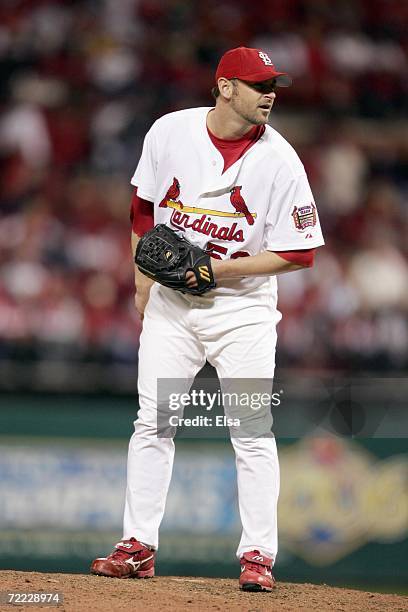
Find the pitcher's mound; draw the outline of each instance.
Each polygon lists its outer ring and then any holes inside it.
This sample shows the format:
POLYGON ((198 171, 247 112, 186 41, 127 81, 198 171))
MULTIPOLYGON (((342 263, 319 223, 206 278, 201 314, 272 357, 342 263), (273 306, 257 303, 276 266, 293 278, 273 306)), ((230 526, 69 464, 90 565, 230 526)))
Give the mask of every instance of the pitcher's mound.
MULTIPOLYGON (((408 598, 396 595, 365 592, 354 590, 309 584, 281 583, 270 593, 247 593, 239 591, 236 580, 227 579, 180 577, 158 577, 151 579, 141 579, 121 580, 88 575, 27 572, 10 571, 0 571, 0 590, 3 597, 6 592, 23 594, 37 592, 44 594, 58 593, 63 595, 63 602, 57 607, 48 605, 41 610, 58 610, 66 612, 94 612, 123 610, 127 612, 140 611, 162 612, 167 611, 212 611, 217 610, 237 612, 296 611, 366 612, 370 611, 387 612, 408 612, 408 598)), ((24 603, 21 596, 13 607, 7 604, 0 604, 0 612, 9 612, 13 609, 25 610, 38 609, 37 605, 24 603)))

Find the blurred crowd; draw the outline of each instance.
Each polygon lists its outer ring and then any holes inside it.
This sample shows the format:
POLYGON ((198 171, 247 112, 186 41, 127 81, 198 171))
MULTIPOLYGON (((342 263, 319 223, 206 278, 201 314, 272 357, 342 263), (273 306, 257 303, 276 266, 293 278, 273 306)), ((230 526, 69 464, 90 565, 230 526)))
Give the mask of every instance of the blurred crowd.
POLYGON ((70 0, 2 0, 0 14, 0 362, 62 361, 74 363, 135 364, 140 326, 134 307, 134 285, 129 238, 130 179, 140 154, 144 134, 158 116, 179 108, 212 105, 210 91, 218 58, 228 48, 242 44, 265 49, 278 67, 292 74, 295 86, 279 93, 270 121, 295 147, 304 162, 316 198, 327 245, 318 252, 314 269, 280 276, 280 308, 284 315, 279 331, 278 366, 363 372, 405 372, 408 368, 408 202, 408 121, 406 115, 408 95, 408 3, 397 0, 282 0, 205 0, 70 0))

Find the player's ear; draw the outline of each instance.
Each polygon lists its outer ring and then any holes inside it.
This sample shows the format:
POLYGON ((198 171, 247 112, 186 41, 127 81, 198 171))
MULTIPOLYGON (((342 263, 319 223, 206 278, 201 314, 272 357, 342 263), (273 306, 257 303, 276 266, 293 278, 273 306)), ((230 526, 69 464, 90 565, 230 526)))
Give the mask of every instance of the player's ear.
POLYGON ((223 77, 221 77, 220 79, 219 77, 217 84, 218 84, 218 88, 221 96, 228 100, 230 100, 232 96, 234 89, 233 82, 223 77))

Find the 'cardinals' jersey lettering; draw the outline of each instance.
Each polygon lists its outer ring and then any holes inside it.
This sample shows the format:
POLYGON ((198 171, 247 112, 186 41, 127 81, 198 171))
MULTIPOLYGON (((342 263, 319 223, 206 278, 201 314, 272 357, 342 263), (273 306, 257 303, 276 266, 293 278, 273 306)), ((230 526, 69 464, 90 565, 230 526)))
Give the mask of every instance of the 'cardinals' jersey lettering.
MULTIPOLYGON (((184 234, 190 240, 203 248, 214 248, 226 259, 238 251, 253 255, 266 250, 279 251, 310 249, 324 244, 315 203, 303 165, 291 145, 270 125, 255 144, 224 173, 224 159, 211 141, 207 131, 206 118, 212 108, 195 108, 168 114, 156 121, 146 135, 141 158, 131 182, 138 187, 138 196, 154 202, 154 223, 164 223, 184 234)), ((226 282, 215 290, 218 294, 245 291, 266 283, 276 287, 276 278, 252 277, 226 282)))

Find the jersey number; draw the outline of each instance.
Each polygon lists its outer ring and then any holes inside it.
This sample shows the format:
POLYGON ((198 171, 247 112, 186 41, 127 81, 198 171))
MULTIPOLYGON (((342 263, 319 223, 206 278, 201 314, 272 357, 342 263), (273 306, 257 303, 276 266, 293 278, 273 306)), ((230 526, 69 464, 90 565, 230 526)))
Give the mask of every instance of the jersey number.
MULTIPOLYGON (((217 259, 228 259, 228 248, 212 243, 210 240, 207 244, 206 249, 210 256, 217 259)), ((240 257, 246 257, 251 255, 245 251, 236 251, 230 255, 229 259, 236 259, 240 257)))

